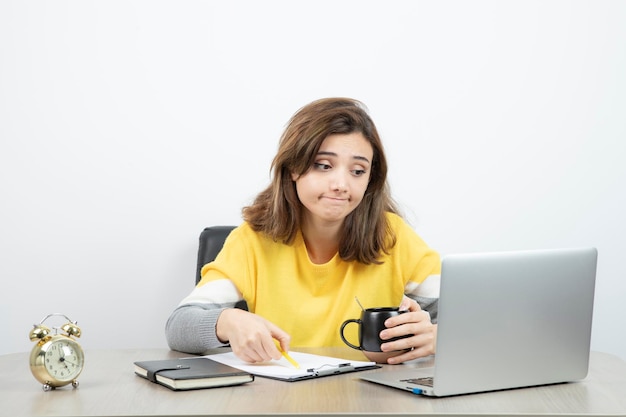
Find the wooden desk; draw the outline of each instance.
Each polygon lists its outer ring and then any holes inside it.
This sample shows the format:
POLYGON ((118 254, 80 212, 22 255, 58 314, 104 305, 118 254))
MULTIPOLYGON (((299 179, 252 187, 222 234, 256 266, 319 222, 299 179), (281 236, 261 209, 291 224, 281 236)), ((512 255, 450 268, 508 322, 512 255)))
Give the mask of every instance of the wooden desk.
MULTIPOLYGON (((589 415, 593 416, 626 415, 626 363, 615 356, 592 352, 589 376, 581 382, 443 398, 427 398, 359 380, 360 372, 291 383, 257 377, 255 381, 243 386, 175 392, 133 375, 133 361, 182 357, 187 355, 162 349, 152 350, 107 350, 86 351, 86 367, 79 379, 80 385, 77 390, 68 386, 46 393, 31 375, 28 364, 28 352, 0 356, 0 416, 14 417, 27 416, 71 416, 232 415, 251 414, 312 415, 331 414, 354 415, 417 415, 455 416, 484 414, 501 416, 574 415, 589 415)), ((332 349, 307 349, 303 351, 351 359, 364 359, 359 352, 346 348, 332 349)), ((416 367, 433 365, 431 359, 400 365, 416 367)), ((398 367, 386 365, 380 370, 363 372, 384 372, 398 367)))

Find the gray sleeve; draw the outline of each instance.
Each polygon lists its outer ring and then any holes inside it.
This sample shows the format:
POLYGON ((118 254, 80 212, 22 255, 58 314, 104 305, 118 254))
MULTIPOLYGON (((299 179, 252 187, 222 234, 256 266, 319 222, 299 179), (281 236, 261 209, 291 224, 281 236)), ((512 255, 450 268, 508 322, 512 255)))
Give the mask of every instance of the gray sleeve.
POLYGON ((407 294, 407 298, 408 297, 416 301, 420 305, 421 309, 426 311, 430 314, 431 322, 435 325, 437 323, 438 313, 438 298, 432 298, 428 297, 418 296, 407 294))
POLYGON ((167 342, 170 349, 192 354, 201 354, 209 349, 220 347, 229 346, 219 341, 216 334, 216 323, 222 311, 226 308, 234 307, 234 302, 232 305, 222 304, 185 304, 180 306, 174 310, 167 321, 165 331, 167 342))

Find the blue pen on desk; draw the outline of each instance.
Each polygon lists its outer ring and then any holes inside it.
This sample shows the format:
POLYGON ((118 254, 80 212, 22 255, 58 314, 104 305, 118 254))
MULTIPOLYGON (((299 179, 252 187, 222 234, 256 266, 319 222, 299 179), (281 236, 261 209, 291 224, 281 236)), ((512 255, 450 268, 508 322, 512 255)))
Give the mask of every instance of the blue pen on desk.
POLYGON ((275 339, 274 340, 276 345, 278 349, 284 358, 292 364, 295 368, 300 369, 300 365, 286 352, 284 351, 279 342, 275 339))

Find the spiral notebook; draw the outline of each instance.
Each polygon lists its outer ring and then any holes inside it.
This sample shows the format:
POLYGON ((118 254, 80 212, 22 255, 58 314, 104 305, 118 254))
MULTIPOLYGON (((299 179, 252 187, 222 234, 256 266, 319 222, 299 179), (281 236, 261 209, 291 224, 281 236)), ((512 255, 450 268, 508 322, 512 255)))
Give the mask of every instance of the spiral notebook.
POLYGON ((271 378, 291 382, 352 372, 357 372, 381 367, 374 362, 349 360, 319 355, 290 351, 289 354, 300 366, 298 369, 284 358, 256 364, 251 364, 240 359, 231 352, 208 355, 207 358, 241 370, 257 376, 271 378))

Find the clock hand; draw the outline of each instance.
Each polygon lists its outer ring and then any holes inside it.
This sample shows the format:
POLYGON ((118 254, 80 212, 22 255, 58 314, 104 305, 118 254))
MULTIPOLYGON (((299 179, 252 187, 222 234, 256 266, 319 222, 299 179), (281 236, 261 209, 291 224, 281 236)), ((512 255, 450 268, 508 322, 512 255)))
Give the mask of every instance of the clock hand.
POLYGON ((67 346, 63 346, 61 349, 61 356, 60 361, 63 362, 65 366, 69 369, 70 368, 66 365, 68 364, 72 365, 77 368, 77 364, 68 360, 68 358, 72 353, 71 349, 67 346), (67 349, 67 352, 64 351, 67 349), (68 356, 64 356, 67 354, 68 356))
POLYGON ((69 368, 67 364, 68 362, 70 363, 72 363, 68 361, 64 358, 66 357, 60 357, 59 360, 59 362, 63 364, 68 370, 69 368))
POLYGON ((77 364, 73 362, 66 360, 64 362, 65 366, 69 369, 70 368, 66 365, 68 364, 73 365, 71 366, 77 367, 77 364))

